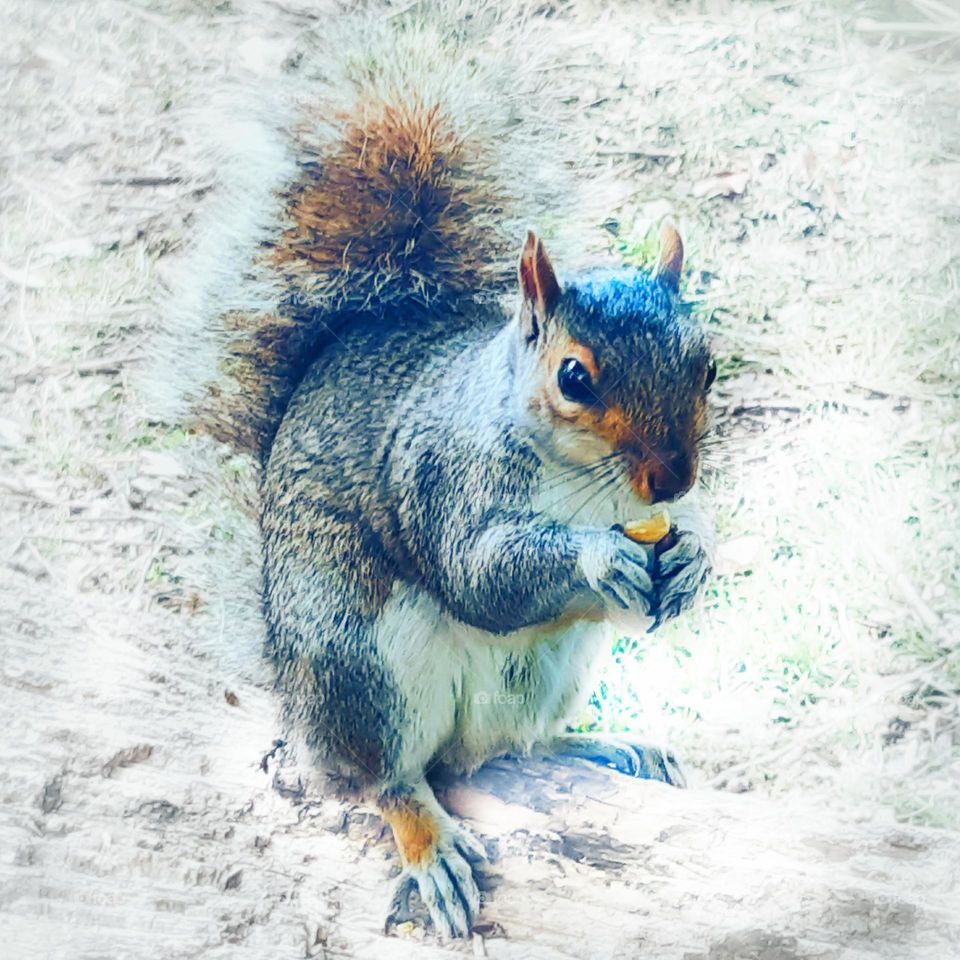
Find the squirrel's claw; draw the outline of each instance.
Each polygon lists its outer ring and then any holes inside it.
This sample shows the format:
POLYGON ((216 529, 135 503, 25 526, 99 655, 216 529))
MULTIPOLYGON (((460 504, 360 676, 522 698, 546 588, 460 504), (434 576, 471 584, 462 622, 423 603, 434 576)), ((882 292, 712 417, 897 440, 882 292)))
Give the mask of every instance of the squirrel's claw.
POLYGON ((489 859, 486 849, 481 841, 469 830, 458 823, 456 835, 453 840, 453 844, 456 850, 471 864, 487 863, 489 859))

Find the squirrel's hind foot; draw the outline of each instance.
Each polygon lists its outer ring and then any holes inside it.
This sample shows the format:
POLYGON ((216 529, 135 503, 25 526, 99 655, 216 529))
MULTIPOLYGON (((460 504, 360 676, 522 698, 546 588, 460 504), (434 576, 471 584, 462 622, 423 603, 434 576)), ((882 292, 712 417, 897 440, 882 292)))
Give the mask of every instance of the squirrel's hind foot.
POLYGON ((686 778, 673 755, 657 748, 612 737, 570 734, 556 739, 550 743, 551 754, 559 758, 569 758, 582 760, 615 770, 620 773, 636 778, 657 780, 670 785, 682 788, 686 786, 686 778))
POLYGON ((434 859, 427 864, 405 867, 395 885, 384 931, 391 934, 401 923, 408 922, 433 930, 444 939, 468 937, 480 908, 480 894, 470 865, 459 851, 438 851, 434 859))
POLYGON ((389 934, 402 924, 410 922, 422 927, 431 927, 444 939, 467 937, 480 911, 481 897, 474 873, 474 864, 486 860, 486 852, 479 840, 442 810, 426 784, 409 791, 394 791, 380 799, 380 810, 392 828, 404 867, 395 884, 384 929, 389 934))

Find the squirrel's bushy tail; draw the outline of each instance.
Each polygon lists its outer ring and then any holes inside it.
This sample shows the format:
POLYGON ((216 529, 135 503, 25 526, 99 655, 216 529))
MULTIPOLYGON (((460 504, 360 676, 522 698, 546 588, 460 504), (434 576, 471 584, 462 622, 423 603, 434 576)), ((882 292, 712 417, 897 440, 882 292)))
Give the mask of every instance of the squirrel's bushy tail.
POLYGON ((275 245, 273 263, 305 301, 327 306, 382 304, 412 295, 428 301, 442 295, 477 290, 501 279, 506 242, 499 219, 513 199, 495 177, 493 145, 460 133, 441 102, 426 103, 415 93, 406 98, 398 92, 393 99, 359 102, 353 112, 341 118, 340 134, 325 148, 306 133, 301 142, 305 152, 319 159, 301 164, 300 177, 290 185, 285 198, 289 224, 275 245))
POLYGON ((272 116, 226 132, 217 166, 223 188, 203 238, 188 265, 189 280, 173 293, 168 346, 170 416, 196 423, 237 448, 264 457, 290 397, 305 368, 358 311, 379 310, 410 298, 425 304, 497 292, 514 276, 514 258, 527 223, 545 225, 545 210, 569 219, 569 164, 561 161, 554 98, 544 95, 523 20, 503 21, 495 11, 449 3, 430 6, 428 21, 412 16, 343 17, 325 30, 318 57, 302 56, 299 67, 277 82, 273 102, 259 90, 253 98, 272 116), (276 120, 277 101, 282 103, 282 120, 276 120))

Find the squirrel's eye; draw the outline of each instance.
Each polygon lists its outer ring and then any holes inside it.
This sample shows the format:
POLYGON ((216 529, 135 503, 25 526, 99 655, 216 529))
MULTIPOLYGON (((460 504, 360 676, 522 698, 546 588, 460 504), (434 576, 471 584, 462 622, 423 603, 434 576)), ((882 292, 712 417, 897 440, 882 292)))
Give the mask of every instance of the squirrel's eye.
POLYGON ((566 358, 562 362, 558 372, 558 385, 565 399, 571 402, 585 405, 594 403, 598 400, 590 374, 582 363, 574 358, 566 358))
POLYGON ((705 383, 705 390, 708 390, 715 381, 717 373, 717 368, 715 360, 711 360, 707 368, 705 383))

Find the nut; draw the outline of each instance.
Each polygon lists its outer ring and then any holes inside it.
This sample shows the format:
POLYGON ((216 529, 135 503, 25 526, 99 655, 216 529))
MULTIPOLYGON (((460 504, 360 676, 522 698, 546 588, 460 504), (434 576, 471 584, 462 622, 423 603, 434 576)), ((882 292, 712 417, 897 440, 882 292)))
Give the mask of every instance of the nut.
POLYGON ((654 544, 660 541, 670 533, 670 520, 668 511, 664 511, 650 519, 629 522, 623 525, 623 534, 635 542, 643 544, 654 544))

